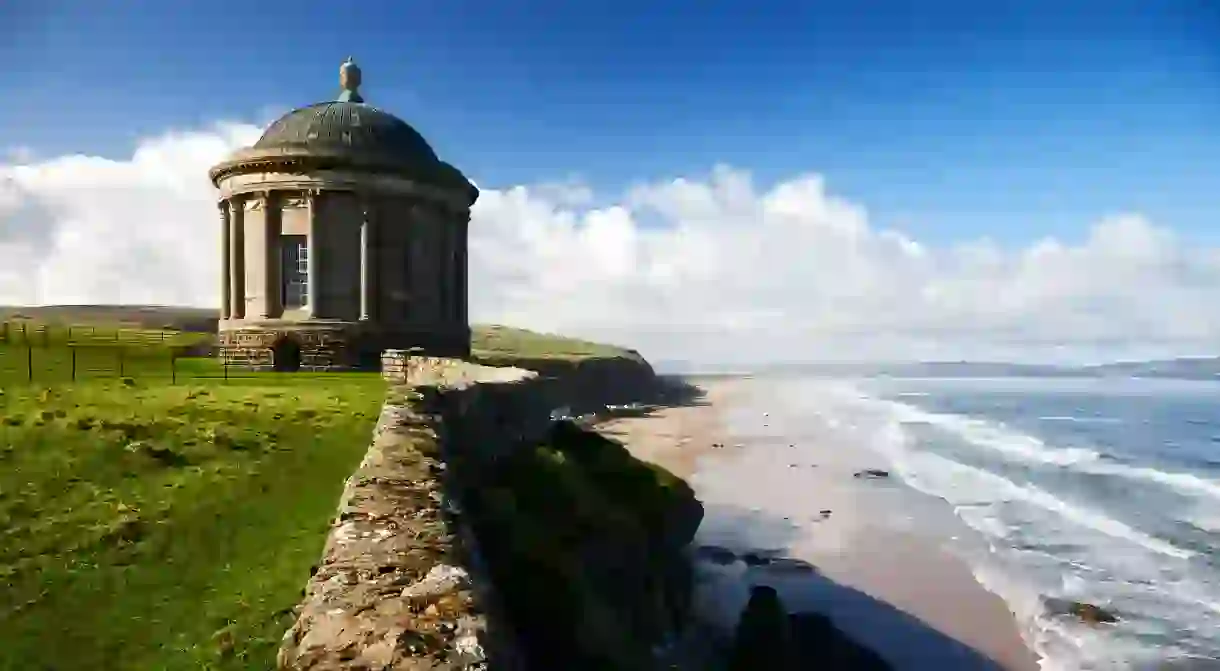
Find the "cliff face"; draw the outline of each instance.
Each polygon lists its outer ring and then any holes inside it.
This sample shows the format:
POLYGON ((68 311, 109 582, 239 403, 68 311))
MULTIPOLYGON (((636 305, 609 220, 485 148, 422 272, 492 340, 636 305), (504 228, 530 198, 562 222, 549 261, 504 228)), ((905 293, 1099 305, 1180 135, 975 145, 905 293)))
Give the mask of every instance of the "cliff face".
POLYGON ((286 634, 279 661, 283 669, 550 668, 633 669, 663 668, 653 651, 683 626, 692 576, 684 550, 702 518, 702 508, 687 485, 669 473, 634 459, 622 446, 568 422, 551 421, 552 409, 631 401, 656 381, 643 360, 613 359, 603 362, 529 362, 547 373, 388 353, 385 372, 395 384, 368 456, 349 481, 320 566, 309 581, 296 625, 286 634))
POLYGON ((492 584, 499 589, 508 616, 532 668, 646 669, 654 666, 653 648, 666 642, 683 627, 693 579, 683 547, 690 542, 703 514, 688 485, 670 474, 633 459, 621 445, 562 421, 538 444, 524 444, 496 463, 483 466, 478 474, 464 479, 466 507, 486 559, 492 584))
POLYGON ((475 330, 472 343, 472 361, 488 366, 521 368, 536 372, 540 378, 556 381, 557 393, 553 401, 579 412, 596 409, 604 409, 604 405, 653 401, 664 389, 649 363, 634 350, 570 339, 500 326, 483 326, 475 330))

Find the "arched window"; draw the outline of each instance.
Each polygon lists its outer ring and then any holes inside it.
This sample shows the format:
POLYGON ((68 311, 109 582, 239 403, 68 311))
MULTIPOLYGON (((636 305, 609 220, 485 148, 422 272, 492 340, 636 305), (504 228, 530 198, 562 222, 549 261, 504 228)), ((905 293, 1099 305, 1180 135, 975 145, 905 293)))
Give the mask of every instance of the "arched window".
POLYGON ((282 288, 284 308, 298 309, 307 305, 309 301, 308 288, 308 270, 309 260, 307 235, 283 235, 281 238, 282 288))

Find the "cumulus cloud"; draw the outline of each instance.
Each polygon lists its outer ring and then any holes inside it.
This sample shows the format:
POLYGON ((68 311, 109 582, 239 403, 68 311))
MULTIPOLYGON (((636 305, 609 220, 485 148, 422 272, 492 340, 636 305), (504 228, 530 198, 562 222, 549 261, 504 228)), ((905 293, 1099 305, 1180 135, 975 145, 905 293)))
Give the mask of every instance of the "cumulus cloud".
MULTIPOLYGON (((1137 214, 1121 214, 1093 223, 1085 240, 1074 245, 1047 238, 1020 248, 1003 248, 985 239, 935 246, 870 224, 867 210, 830 193, 822 176, 811 173, 760 186, 743 170, 718 165, 705 175, 643 185, 609 200, 576 180, 483 190, 471 223, 471 300, 474 319, 572 333, 635 345, 651 358, 732 363, 805 360, 940 358, 1067 359, 1204 353, 1219 341, 1220 249, 1197 248, 1137 214)), ((254 125, 222 124, 198 131, 170 133, 140 142, 130 157, 116 160, 80 155, 45 158, 13 154, 0 165, 0 304, 139 303, 214 305, 218 302, 218 218, 205 169, 260 133, 254 125)))

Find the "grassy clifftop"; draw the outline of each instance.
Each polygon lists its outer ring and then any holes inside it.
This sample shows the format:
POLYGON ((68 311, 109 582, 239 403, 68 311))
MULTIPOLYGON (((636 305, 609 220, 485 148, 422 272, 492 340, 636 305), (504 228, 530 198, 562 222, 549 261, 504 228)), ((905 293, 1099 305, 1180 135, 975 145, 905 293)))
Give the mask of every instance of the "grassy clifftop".
POLYGON ((472 329, 472 356, 481 363, 494 366, 497 362, 528 360, 577 362, 594 359, 618 359, 643 362, 638 352, 617 346, 505 326, 489 325, 475 325, 472 329))
MULTIPOLYGON (((27 321, 34 325, 48 324, 57 327, 72 325, 135 329, 168 329, 186 332, 212 333, 216 331, 217 311, 212 309, 168 306, 112 305, 63 305, 59 306, 0 306, 0 321, 27 321)), ((472 330, 472 348, 474 357, 486 364, 521 360, 578 361, 590 359, 617 359, 642 360, 637 352, 626 348, 512 327, 493 325, 473 325, 472 330)))
MULTIPOLYGON (((377 373, 225 375, 214 358, 170 355, 184 345, 207 344, 215 333, 216 311, 154 306, 43 306, 0 309, 0 321, 27 325, 0 347, 0 623, 0 668, 230 669, 269 668, 304 581, 320 550, 344 480, 362 459, 386 391, 377 373)), ((490 326, 474 328, 473 358, 486 364, 591 368, 598 392, 623 371, 651 373, 646 363, 630 350, 511 328, 490 326)))
POLYGON ((219 669, 270 668, 302 583, 319 552, 344 479, 362 458, 385 392, 375 373, 318 377, 284 377, 170 384, 169 379, 143 376, 28 385, 11 383, 0 375, 0 622, 0 668, 219 669))

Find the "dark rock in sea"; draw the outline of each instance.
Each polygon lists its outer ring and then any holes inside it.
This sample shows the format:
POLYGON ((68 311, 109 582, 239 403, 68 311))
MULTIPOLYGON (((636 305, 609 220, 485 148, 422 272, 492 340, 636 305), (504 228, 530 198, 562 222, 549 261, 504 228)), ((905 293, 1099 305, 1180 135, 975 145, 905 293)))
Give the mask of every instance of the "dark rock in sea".
POLYGON ((888 471, 880 469, 874 469, 870 468, 859 471, 854 474, 854 477, 868 479, 880 479, 889 478, 890 474, 888 471))
POLYGON ((1049 614, 1063 616, 1072 616, 1087 624, 1093 625, 1117 623, 1120 619, 1117 614, 1105 608, 1090 603, 1050 597, 1045 599, 1044 604, 1049 614))
POLYGON ((737 557, 733 551, 723 547, 711 545, 697 547, 693 553, 696 559, 710 562, 719 565, 729 565, 736 561, 737 557))
POLYGON ((792 639, 789 629, 788 615, 775 589, 769 586, 762 585, 752 588, 750 598, 738 622, 727 666, 727 671, 748 671, 775 670, 793 668, 790 650, 792 639))
POLYGON ((798 559, 783 557, 771 559, 767 564, 769 570, 779 573, 811 573, 816 571, 816 568, 808 562, 798 559))
POLYGON ((777 553, 770 551, 752 551, 742 554, 740 557, 745 564, 753 567, 769 565, 776 559, 777 553))
POLYGON ((742 561, 744 561, 746 566, 764 566, 771 563, 771 558, 768 556, 761 555, 757 553, 746 553, 742 555, 742 561))

